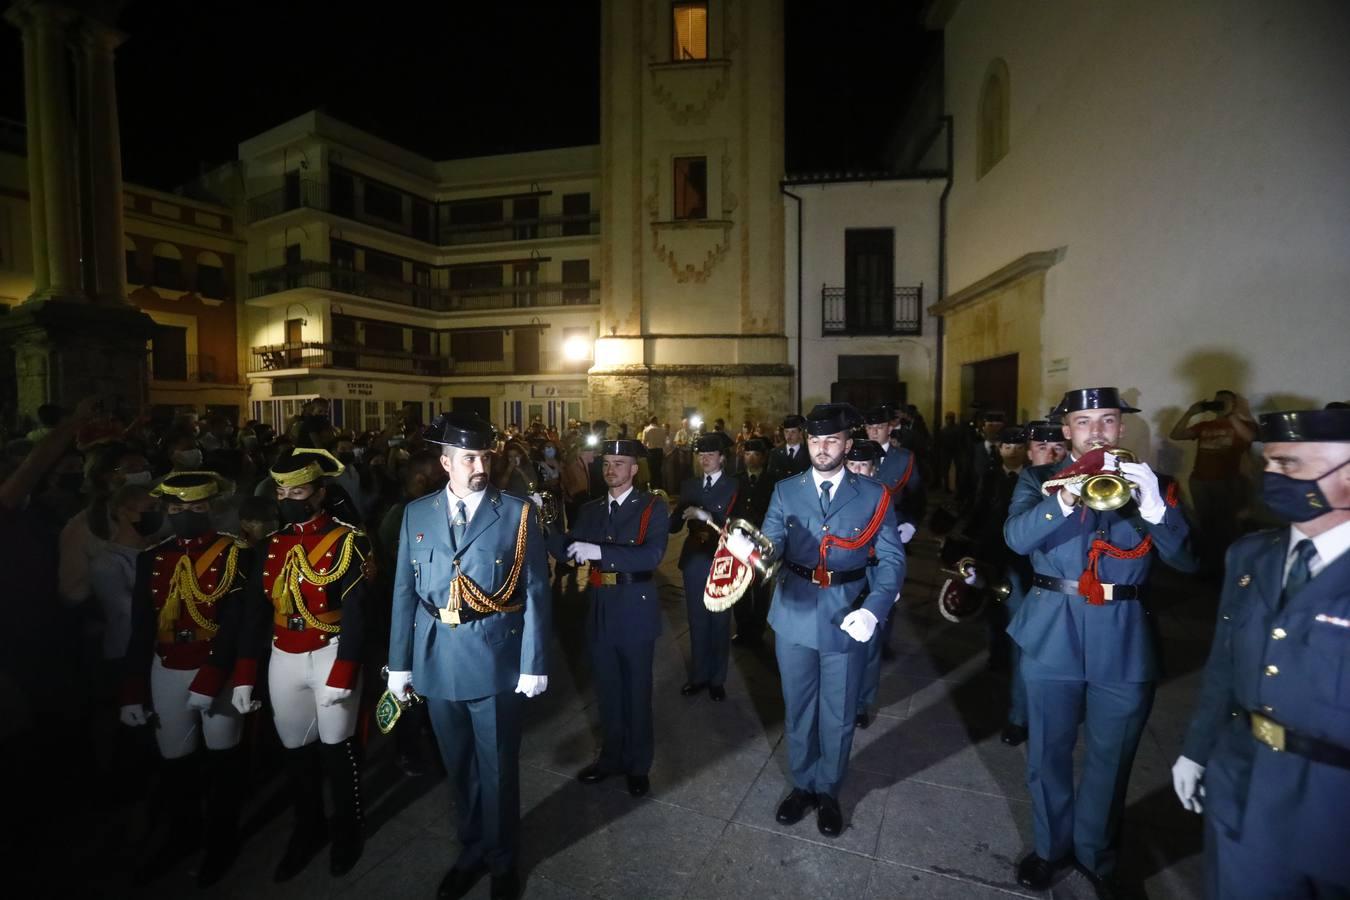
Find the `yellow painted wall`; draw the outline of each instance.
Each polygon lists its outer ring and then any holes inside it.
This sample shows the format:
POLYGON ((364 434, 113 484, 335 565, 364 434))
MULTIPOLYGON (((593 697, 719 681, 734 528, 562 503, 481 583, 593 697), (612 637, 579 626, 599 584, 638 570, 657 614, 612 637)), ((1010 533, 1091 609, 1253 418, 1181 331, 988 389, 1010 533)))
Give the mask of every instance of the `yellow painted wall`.
POLYGON ((995 290, 969 304, 947 314, 943 382, 943 409, 964 411, 969 398, 961 397, 961 369, 963 365, 1014 353, 1018 354, 1018 411, 1007 411, 1021 421, 1038 417, 1045 411, 1040 406, 1043 365, 1041 326, 1044 303, 1044 272, 1038 272, 995 290))

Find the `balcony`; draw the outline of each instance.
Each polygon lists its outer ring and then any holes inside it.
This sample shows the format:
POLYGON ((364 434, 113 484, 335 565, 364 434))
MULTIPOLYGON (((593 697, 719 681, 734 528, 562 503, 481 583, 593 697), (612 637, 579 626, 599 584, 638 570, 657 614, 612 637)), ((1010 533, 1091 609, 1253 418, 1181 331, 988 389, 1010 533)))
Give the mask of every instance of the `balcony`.
POLYGON ((585 373, 591 360, 567 360, 543 350, 526 358, 517 359, 513 346, 508 344, 500 360, 455 360, 445 356, 394 350, 384 350, 340 343, 307 341, 251 347, 248 372, 252 374, 299 369, 327 368, 435 377, 511 375, 548 375, 585 373))
POLYGON ((313 209, 439 246, 456 246, 484 243, 507 242, 599 234, 599 211, 568 215, 562 214, 479 223, 450 224, 440 219, 438 204, 429 215, 415 224, 404 217, 397 220, 367 213, 359 209, 352 197, 335 203, 327 183, 303 178, 297 183, 250 198, 247 203, 246 217, 248 224, 253 224, 295 209, 313 209))
POLYGON ((174 382, 200 384, 234 384, 234 374, 222 372, 218 367, 214 356, 205 354, 188 354, 176 353, 171 350, 156 355, 152 347, 149 364, 151 381, 162 382, 174 382))
POLYGON ((923 284, 893 288, 891 303, 887 303, 885 297, 862 297, 858 291, 851 297, 845 287, 822 285, 822 335, 827 336, 916 336, 921 334, 923 303, 923 284))
POLYGON ((543 283, 455 290, 419 285, 319 262, 306 262, 298 265, 278 267, 249 274, 249 298, 253 299, 288 290, 304 288, 332 291, 438 312, 517 309, 549 306, 598 304, 599 281, 568 283, 543 283))

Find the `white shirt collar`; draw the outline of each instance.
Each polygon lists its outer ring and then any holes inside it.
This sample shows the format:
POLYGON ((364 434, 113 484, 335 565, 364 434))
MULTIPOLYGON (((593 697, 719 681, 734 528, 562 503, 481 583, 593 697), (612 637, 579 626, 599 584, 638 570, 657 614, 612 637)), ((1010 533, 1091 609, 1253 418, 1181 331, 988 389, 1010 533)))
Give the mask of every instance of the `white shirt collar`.
POLYGON ((722 475, 722 470, 711 473, 704 473, 704 483, 706 484, 709 477, 713 485, 716 485, 722 475))
POLYGON ((785 444, 785 450, 790 454, 795 455, 800 448, 802 444, 785 444))
POLYGON ((890 446, 890 442, 889 441, 880 444, 881 451, 882 455, 886 455, 889 451, 890 446))
POLYGON ((616 497, 606 493, 606 501, 607 507, 611 504, 616 501, 622 506, 635 488, 630 484, 629 488, 620 495, 616 497))
POLYGON ((832 475, 828 477, 823 476, 818 470, 812 468, 812 475, 818 495, 820 493, 822 484, 827 481, 832 484, 831 493, 831 497, 837 496, 838 489, 844 478, 847 473, 847 467, 841 466, 839 470, 832 475))
MULTIPOLYGON (((1316 549, 1316 555, 1310 564, 1310 574, 1315 576, 1350 549, 1350 522, 1345 522, 1311 539, 1316 549)), ((1290 525, 1290 539, 1285 569, 1286 578, 1295 557, 1295 548, 1300 541, 1306 539, 1307 535, 1300 531, 1297 525, 1290 525)))
POLYGON ((471 521, 477 509, 486 495, 486 489, 471 493, 463 497, 456 496, 447 484, 445 491, 452 521, 457 512, 458 503, 462 501, 465 505, 466 524, 471 521))

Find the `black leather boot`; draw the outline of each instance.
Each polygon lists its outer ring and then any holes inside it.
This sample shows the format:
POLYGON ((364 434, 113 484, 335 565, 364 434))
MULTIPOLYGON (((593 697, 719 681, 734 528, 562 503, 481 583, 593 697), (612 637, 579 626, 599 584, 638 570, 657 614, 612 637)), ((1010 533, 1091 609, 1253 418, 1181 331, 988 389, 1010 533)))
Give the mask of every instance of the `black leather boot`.
POLYGON ((295 811, 295 824, 284 854, 274 873, 274 881, 283 882, 293 878, 303 870, 327 841, 327 827, 324 815, 322 795, 322 772, 318 742, 299 748, 286 751, 286 768, 295 811))
POLYGON ((154 841, 156 830, 165 832, 156 847, 132 873, 132 882, 136 885, 144 885, 166 873, 181 860, 198 849, 201 838, 201 806, 200 759, 197 753, 174 759, 160 760, 160 776, 151 809, 151 832, 147 843, 154 841))
POLYGON ((330 872, 335 876, 342 876, 352 869, 362 854, 364 842, 363 815, 361 803, 359 760, 354 740, 350 738, 338 744, 322 744, 323 766, 328 779, 333 802, 333 816, 330 824, 331 840, 330 872))
POLYGON ((237 826, 244 793, 245 752, 243 747, 238 746, 224 750, 207 751, 206 851, 197 875, 197 885, 204 888, 216 883, 223 877, 236 858, 239 846, 237 826))

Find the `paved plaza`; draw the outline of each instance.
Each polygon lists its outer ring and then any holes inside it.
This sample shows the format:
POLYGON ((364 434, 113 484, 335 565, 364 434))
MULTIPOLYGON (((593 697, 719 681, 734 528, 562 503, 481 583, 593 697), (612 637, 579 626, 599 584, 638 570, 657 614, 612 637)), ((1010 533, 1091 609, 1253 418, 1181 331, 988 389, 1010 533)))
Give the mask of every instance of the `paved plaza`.
MULTIPOLYGON (((911 546, 909 574, 892 639, 896 659, 884 665, 878 718, 855 736, 849 775, 841 797, 847 827, 837 840, 822 837, 811 816, 792 828, 776 824, 773 811, 787 789, 783 710, 771 645, 759 650, 734 649, 726 703, 680 696, 688 647, 675 537, 662 570, 666 629, 657 646, 655 679, 656 753, 650 796, 635 801, 618 778, 587 788, 573 778, 596 749, 597 718, 582 630, 585 595, 567 578, 556 592, 554 658, 547 694, 529 702, 522 758, 522 873, 529 898, 987 898, 1026 894, 1013 879, 1014 862, 1031 846, 1031 812, 1024 781, 1024 749, 1001 744, 1006 676, 987 672, 985 623, 949 624, 937 614, 933 598, 940 580, 934 540, 922 531, 911 546)), ((328 876, 326 850, 294 882, 275 886, 269 878, 288 837, 292 816, 279 779, 259 777, 246 813, 244 850, 226 881, 206 893, 197 891, 186 863, 145 889, 130 891, 94 859, 84 871, 94 882, 93 896, 220 897, 430 897, 457 852, 447 784, 439 772, 409 779, 394 766, 392 742, 374 735, 366 768, 367 845, 357 869, 340 880, 328 876)), ((1200 818, 1182 811, 1171 791, 1169 768, 1178 750, 1207 647, 1214 598, 1187 581, 1165 576, 1155 607, 1168 668, 1134 767, 1126 816, 1124 869, 1143 880, 1150 897, 1174 900, 1200 896, 1200 818)), ((134 809, 106 829, 103 854, 120 842, 141 847, 144 813, 134 809)), ((1052 889, 1055 900, 1093 896, 1083 876, 1069 872, 1052 889)), ((470 896, 486 898, 489 884, 484 878, 470 896)))

